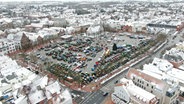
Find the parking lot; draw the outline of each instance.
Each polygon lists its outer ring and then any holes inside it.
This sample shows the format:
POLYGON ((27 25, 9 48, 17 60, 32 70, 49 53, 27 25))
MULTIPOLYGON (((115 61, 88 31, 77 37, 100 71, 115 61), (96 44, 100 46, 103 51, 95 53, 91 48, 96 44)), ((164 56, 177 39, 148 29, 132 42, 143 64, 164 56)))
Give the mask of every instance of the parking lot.
MULTIPOLYGON (((113 59, 117 59, 117 56, 126 52, 126 53, 133 50, 132 49, 137 47, 140 43, 150 39, 150 37, 143 35, 132 34, 126 33, 112 34, 114 33, 102 33, 101 35, 89 36, 83 36, 79 35, 71 36, 67 36, 67 38, 63 38, 56 40, 58 41, 53 41, 49 44, 48 45, 37 50, 33 53, 31 53, 33 56, 37 58, 37 63, 35 64, 39 64, 42 65, 45 69, 48 68, 47 63, 51 63, 48 65, 58 64, 72 71, 76 73, 84 73, 83 77, 84 76, 88 77, 87 76, 92 78, 94 76, 90 73, 95 73, 95 71, 96 67, 100 65, 102 60, 108 60, 113 59), (117 45, 118 51, 114 52, 112 49, 114 43, 117 45)), ((66 77, 68 77, 67 74, 66 77)))

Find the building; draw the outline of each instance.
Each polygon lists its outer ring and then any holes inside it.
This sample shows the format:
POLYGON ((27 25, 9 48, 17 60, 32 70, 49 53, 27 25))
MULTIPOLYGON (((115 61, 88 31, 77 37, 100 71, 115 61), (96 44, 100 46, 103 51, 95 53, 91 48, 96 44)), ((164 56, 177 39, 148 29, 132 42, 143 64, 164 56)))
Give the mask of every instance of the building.
POLYGON ((0 54, 8 54, 14 52, 19 49, 21 48, 21 47, 20 43, 19 43, 15 41, 4 38, 2 39, 0 39, 0 54))
POLYGON ((100 26, 90 26, 87 30, 87 34, 90 35, 98 35, 99 34, 104 30, 102 26, 98 25, 100 26))
POLYGON ((9 29, 13 27, 12 20, 13 19, 7 18, 0 18, 0 30, 4 30, 3 31, 7 29, 9 29))
POLYGON ((143 66, 143 70, 142 72, 154 77, 155 77, 166 82, 168 82, 168 84, 171 83, 175 83, 175 85, 178 85, 174 82, 177 82, 179 84, 180 88, 179 91, 180 89, 180 96, 184 96, 184 83, 183 76, 184 72, 183 70, 172 67, 165 67, 166 70, 160 70, 163 68, 160 66, 167 66, 172 64, 170 63, 169 62, 169 61, 162 59, 155 58, 152 63, 148 64, 146 64, 143 66), (154 64, 156 63, 161 63, 159 64, 154 64))
POLYGON ((177 28, 177 31, 182 31, 184 27, 184 22, 181 22, 181 24, 177 26, 176 30, 177 28))
POLYGON ((70 94, 68 90, 61 86, 59 82, 49 78, 46 76, 41 76, 37 74, 33 71, 31 71, 25 68, 18 65, 15 60, 13 60, 7 56, 1 55, 0 58, 0 103, 13 104, 49 104, 72 104, 72 99, 70 94))
POLYGON ((5 38, 6 37, 6 33, 1 30, 0 31, 0 38, 5 38))
POLYGON ((184 47, 183 43, 181 43, 177 44, 177 47, 176 47, 166 51, 163 56, 163 59, 167 60, 174 65, 175 68, 179 68, 183 63, 184 57, 184 47))
POLYGON ((132 80, 136 86, 137 86, 155 95, 157 98, 159 102, 159 104, 175 104, 177 101, 177 99, 179 95, 179 86, 176 84, 175 86, 174 84, 170 85, 165 81, 144 73, 139 70, 132 69, 128 71, 127 78, 132 80))
POLYGON ((158 101, 155 95, 149 92, 144 90, 137 86, 131 81, 133 80, 129 80, 124 78, 122 79, 121 79, 119 84, 118 84, 114 87, 114 91, 111 95, 112 101, 116 104, 158 104, 158 101))
POLYGON ((126 25, 124 26, 122 26, 122 30, 125 32, 132 32, 132 26, 126 25))

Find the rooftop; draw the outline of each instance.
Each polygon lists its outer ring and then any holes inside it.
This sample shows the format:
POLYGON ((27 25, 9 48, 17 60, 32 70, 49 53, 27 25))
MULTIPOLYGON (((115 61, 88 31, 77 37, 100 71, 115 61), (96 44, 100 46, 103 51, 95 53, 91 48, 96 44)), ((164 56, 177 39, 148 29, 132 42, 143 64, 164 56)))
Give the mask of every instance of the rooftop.
POLYGON ((165 89, 166 85, 164 81, 160 80, 157 78, 153 77, 138 70, 132 69, 130 69, 127 75, 127 78, 132 79, 134 79, 132 78, 136 76, 141 78, 153 84, 155 84, 158 89, 162 91, 165 89))
POLYGON ((125 87, 122 87, 126 89, 124 90, 128 90, 127 91, 130 95, 131 98, 142 104, 148 104, 151 100, 155 100, 156 102, 156 96, 153 94, 144 90, 144 89, 137 87, 139 86, 133 85, 135 84, 131 81, 133 80, 127 80, 129 79, 122 78, 120 81, 122 85, 120 85, 125 87))
MULTIPOLYGON (((70 103, 62 103, 65 102, 65 99, 59 100, 61 103, 66 104, 72 104, 70 93, 61 86, 58 81, 50 80, 49 79, 47 76, 41 76, 37 75, 33 72, 32 72, 25 68, 20 66, 13 60, 7 56, 2 56, 4 55, 0 56, 0 71, 1 75, 0 80, 0 96, 3 96, 8 95, 8 98, 9 99, 9 97, 13 97, 14 99, 8 100, 6 101, 8 102, 12 102, 18 104, 22 104, 24 101, 24 104, 29 104, 27 103, 36 104, 42 101, 44 102, 47 101, 46 98, 50 98, 49 99, 53 98, 53 94, 55 94, 58 96, 60 96, 67 97, 66 101, 70 103), (25 96, 26 93, 29 96, 25 96), (65 92, 65 93, 62 92, 66 91, 65 92), (43 90, 45 89, 46 91, 43 90)), ((54 104, 58 104, 60 103, 56 103, 54 104)), ((59 99, 61 98, 56 98, 59 99)))

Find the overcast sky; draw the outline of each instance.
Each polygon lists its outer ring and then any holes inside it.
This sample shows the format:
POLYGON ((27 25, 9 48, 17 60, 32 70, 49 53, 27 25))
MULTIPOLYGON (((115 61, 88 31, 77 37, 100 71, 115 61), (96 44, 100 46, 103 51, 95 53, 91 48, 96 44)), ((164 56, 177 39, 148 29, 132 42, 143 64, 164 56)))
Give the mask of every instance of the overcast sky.
POLYGON ((0 2, 5 2, 18 1, 23 1, 27 2, 28 1, 66 1, 64 2, 69 1, 128 1, 126 0, 0 0, 0 2))
MULTIPOLYGON (((7 2, 8 1, 8 2, 11 2, 11 1, 24 1, 27 2, 27 1, 91 1, 91 0, 0 0, 0 1, 2 1, 2 2, 7 2)), ((95 1, 110 1, 110 0, 95 0, 95 1)), ((94 1, 94 0, 93 0, 94 1)), ((114 0, 113 1, 114 1, 114 0)))
POLYGON ((109 1, 147 1, 156 2, 169 1, 184 1, 182 0, 0 0, 0 2, 9 2, 13 1, 11 2, 20 1, 18 2, 22 1, 20 2, 24 1, 26 2, 29 1, 60 1, 64 2, 75 1, 102 1, 100 2, 109 1))

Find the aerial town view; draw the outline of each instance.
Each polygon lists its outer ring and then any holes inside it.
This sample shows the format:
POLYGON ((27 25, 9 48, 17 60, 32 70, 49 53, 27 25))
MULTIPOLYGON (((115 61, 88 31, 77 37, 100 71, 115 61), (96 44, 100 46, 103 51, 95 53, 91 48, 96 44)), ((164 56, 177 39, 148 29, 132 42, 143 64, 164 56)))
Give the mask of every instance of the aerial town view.
POLYGON ((1 0, 0 3, 0 104, 184 104, 184 13, 184 0, 68 0, 1 0))

